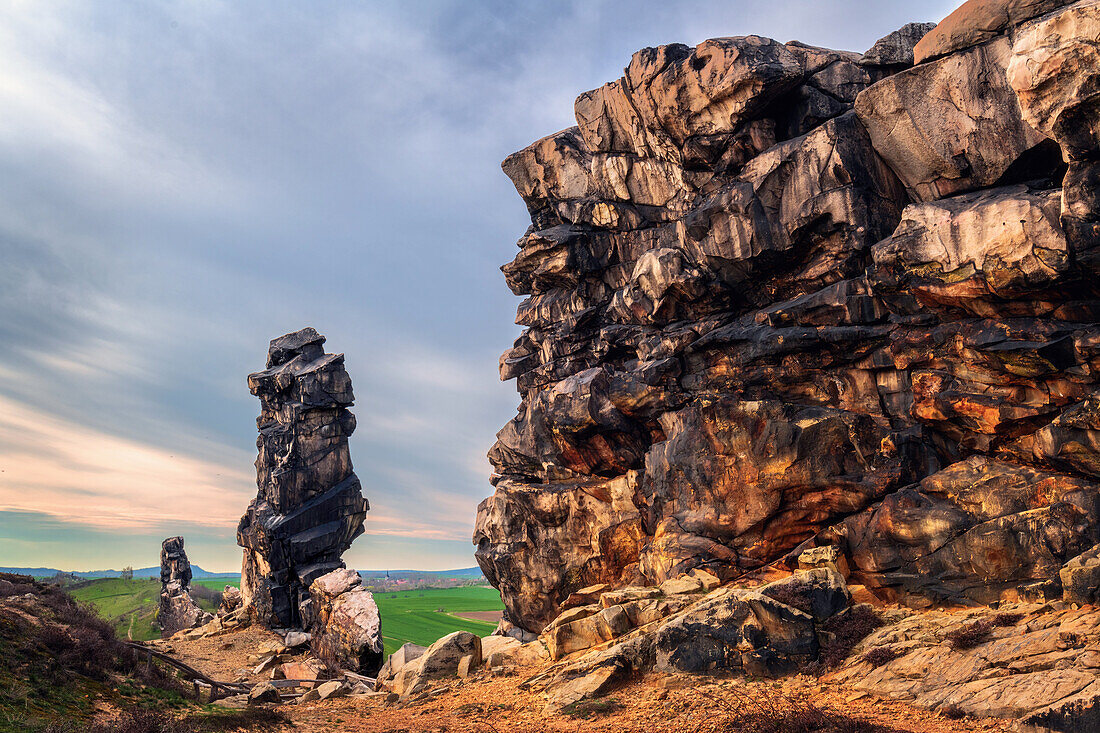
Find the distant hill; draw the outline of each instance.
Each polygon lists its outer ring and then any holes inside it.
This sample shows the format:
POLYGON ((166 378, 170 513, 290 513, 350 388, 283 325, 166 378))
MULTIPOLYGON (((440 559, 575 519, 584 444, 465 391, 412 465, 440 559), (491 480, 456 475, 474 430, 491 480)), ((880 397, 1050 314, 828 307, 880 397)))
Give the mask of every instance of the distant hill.
MULTIPOLYGON (((14 573, 41 578, 46 578, 54 576, 62 572, 55 568, 0 567, 0 572, 14 573)), ((70 572, 74 576, 84 579, 113 578, 121 575, 121 570, 98 570, 83 572, 70 572)), ((196 565, 192 565, 192 576, 197 579, 212 578, 230 578, 239 579, 240 573, 214 573, 207 571, 196 565)), ((159 578, 160 568, 158 566, 143 568, 133 570, 133 578, 159 578)))

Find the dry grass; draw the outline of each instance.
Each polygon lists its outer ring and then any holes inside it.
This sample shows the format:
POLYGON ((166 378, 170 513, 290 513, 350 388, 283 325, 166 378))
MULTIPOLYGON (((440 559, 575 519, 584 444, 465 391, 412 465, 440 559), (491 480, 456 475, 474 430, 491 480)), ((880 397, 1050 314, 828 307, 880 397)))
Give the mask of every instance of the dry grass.
POLYGON ((875 668, 882 666, 898 658, 901 654, 899 650, 894 647, 889 645, 875 647, 867 651, 862 655, 861 659, 875 668))
POLYGON ((991 635, 995 620, 991 617, 981 619, 963 626, 946 634, 944 638, 953 650, 960 651, 974 648, 986 642, 991 635))
POLYGON ((866 605, 855 605, 844 612, 831 617, 821 624, 821 629, 828 640, 821 647, 817 661, 807 666, 805 670, 808 674, 821 675, 839 667, 850 655, 853 648, 861 641, 884 623, 882 617, 872 608, 866 605))
POLYGON ((893 733, 894 729, 834 712, 822 710, 809 699, 789 696, 776 689, 745 689, 739 691, 733 701, 728 700, 703 692, 703 696, 714 702, 721 709, 723 718, 716 729, 732 733, 893 733))

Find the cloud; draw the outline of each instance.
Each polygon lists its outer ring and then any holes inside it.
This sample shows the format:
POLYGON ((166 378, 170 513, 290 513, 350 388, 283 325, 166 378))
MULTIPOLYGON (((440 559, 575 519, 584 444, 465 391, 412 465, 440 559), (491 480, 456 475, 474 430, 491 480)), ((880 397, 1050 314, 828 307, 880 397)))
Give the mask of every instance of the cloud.
MULTIPOLYGON (((254 476, 235 467, 248 464, 245 456, 230 464, 178 455, 163 449, 120 438, 45 414, 26 405, 0 396, 0 511, 40 512, 64 522, 117 531, 142 531, 176 522, 226 529, 234 526, 252 491, 254 476)), ((225 454, 224 449, 212 447, 211 454, 225 454)))

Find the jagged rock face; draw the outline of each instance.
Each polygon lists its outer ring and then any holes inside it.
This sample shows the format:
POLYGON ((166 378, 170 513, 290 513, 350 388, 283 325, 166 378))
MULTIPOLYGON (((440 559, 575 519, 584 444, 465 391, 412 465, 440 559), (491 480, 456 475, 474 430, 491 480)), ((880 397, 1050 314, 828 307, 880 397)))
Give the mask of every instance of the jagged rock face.
POLYGON ((355 418, 348 409, 353 403, 351 380, 344 367, 344 355, 324 353, 324 338, 310 327, 275 339, 270 344, 266 370, 249 375, 249 390, 261 400, 257 460, 258 494, 241 520, 237 534, 238 544, 245 548, 241 584, 244 603, 260 622, 275 628, 307 627, 312 619, 309 587, 315 579, 344 566, 340 556, 362 532, 368 505, 352 467, 347 439, 355 429, 355 418))
POLYGON ((182 630, 194 628, 207 622, 213 617, 196 605, 189 592, 192 575, 191 567, 184 548, 184 538, 178 536, 165 539, 162 544, 160 577, 162 584, 157 615, 157 621, 161 628, 163 636, 168 637, 182 630))
POLYGON ((490 451, 496 493, 480 505, 474 537, 479 563, 505 600, 509 621, 536 633, 559 613, 559 604, 586 585, 654 585, 700 566, 728 578, 777 560, 799 546, 836 543, 873 593, 913 603, 1004 597, 1020 585, 1057 579, 1059 567, 1100 540, 1093 498, 1100 473, 1100 325, 1095 271, 1100 249, 1100 142, 1094 55, 1100 46, 1100 3, 967 2, 982 19, 964 28, 958 17, 932 31, 916 23, 886 37, 864 56, 753 37, 716 39, 695 47, 665 46, 636 53, 622 78, 577 98, 577 126, 537 142, 503 162, 533 218, 515 259, 501 269, 512 292, 525 296, 516 320, 526 330, 499 362, 502 379, 516 379, 523 403, 490 451))

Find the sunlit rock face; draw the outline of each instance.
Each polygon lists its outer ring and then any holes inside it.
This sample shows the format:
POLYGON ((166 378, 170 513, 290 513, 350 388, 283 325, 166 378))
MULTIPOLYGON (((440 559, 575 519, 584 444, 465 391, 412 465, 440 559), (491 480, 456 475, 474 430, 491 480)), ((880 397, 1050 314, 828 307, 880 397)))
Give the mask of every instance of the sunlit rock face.
POLYGON ((309 587, 314 580, 334 570, 345 568, 340 556, 362 532, 368 504, 361 491, 361 484, 352 469, 348 441, 357 423, 348 408, 353 404, 352 385, 341 354, 325 354, 323 347, 325 338, 309 327, 270 341, 266 370, 249 375, 249 388, 260 400, 257 470, 258 493, 240 522, 237 534, 238 544, 245 548, 242 570, 242 600, 260 622, 275 628, 308 627, 312 619, 309 587))
POLYGON ((634 55, 621 78, 576 99, 577 124, 512 155, 502 164, 532 214, 515 259, 502 267, 507 285, 523 300, 516 321, 526 330, 500 360, 501 379, 516 379, 522 402, 490 451, 496 492, 480 505, 474 537, 479 564, 504 597, 509 621, 535 632, 546 626, 568 595, 588 585, 654 585, 701 566, 727 579, 783 558, 800 545, 837 544, 858 581, 882 598, 916 603, 987 600, 1057 576, 1061 565, 1099 541, 1095 482, 1100 473, 1099 308, 1094 270, 1100 205, 1096 65, 1098 2, 972 2, 938 28, 910 23, 862 55, 749 36, 645 49, 634 55))

